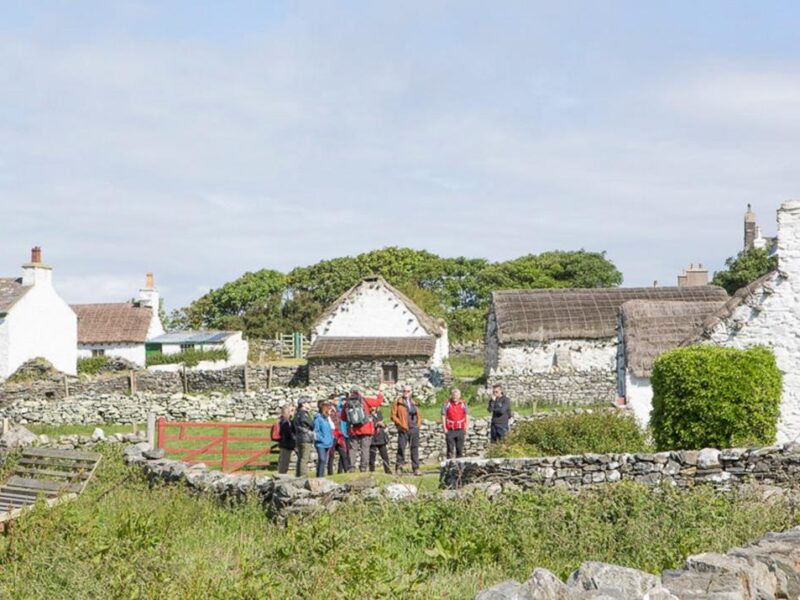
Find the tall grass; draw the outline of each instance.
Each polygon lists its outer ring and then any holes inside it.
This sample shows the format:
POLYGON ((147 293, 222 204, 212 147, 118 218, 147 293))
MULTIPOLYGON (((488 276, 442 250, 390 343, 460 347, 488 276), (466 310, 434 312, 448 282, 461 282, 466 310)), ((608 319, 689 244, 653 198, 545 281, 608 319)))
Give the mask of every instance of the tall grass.
POLYGON ((551 489, 505 496, 491 502, 480 496, 458 501, 433 498, 398 504, 376 502, 347 504, 331 515, 291 519, 285 526, 271 523, 255 500, 236 507, 221 506, 213 498, 192 495, 179 487, 149 486, 137 470, 126 470, 115 450, 108 449, 97 476, 80 499, 49 510, 40 508, 18 521, 10 533, 0 539, 0 598, 282 598, 470 598, 478 591, 508 577, 523 579, 537 566, 547 567, 563 577, 586 559, 607 561, 651 571, 678 566, 688 554, 706 550, 721 551, 772 530, 784 529, 796 521, 788 503, 763 504, 757 497, 720 495, 702 487, 683 494, 666 488, 654 492, 628 482, 577 494, 551 489))

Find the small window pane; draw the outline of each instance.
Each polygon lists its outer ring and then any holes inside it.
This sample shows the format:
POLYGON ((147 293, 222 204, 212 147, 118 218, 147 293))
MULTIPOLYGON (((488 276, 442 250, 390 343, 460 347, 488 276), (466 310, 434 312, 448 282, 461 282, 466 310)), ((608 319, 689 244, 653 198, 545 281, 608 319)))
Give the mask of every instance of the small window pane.
POLYGON ((382 377, 381 379, 382 383, 396 383, 398 376, 398 369, 397 365, 382 365, 382 377))

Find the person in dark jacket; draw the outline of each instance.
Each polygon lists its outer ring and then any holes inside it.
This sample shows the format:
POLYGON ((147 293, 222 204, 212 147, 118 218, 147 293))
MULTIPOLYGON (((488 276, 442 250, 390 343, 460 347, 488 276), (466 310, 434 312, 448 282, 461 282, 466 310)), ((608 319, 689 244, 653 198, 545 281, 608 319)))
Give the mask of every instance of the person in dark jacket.
POLYGON ((306 477, 308 472, 308 464, 314 443, 314 424, 309 412, 311 404, 311 398, 304 396, 298 399, 297 410, 293 420, 295 435, 298 460, 296 472, 296 477, 306 477))
POLYGON ((354 387, 348 397, 344 402, 340 416, 341 420, 348 423, 348 433, 350 441, 350 465, 351 471, 355 469, 356 455, 359 459, 359 471, 366 472, 368 467, 369 449, 374 431, 374 427, 370 416, 372 406, 380 406, 383 402, 383 395, 379 392, 376 397, 368 397, 363 395, 358 387, 354 387), (348 409, 351 403, 355 406, 360 406, 359 416, 364 418, 363 422, 355 423, 348 417, 348 409))
POLYGON ((511 403, 510 399, 504 394, 501 384, 495 384, 492 388, 491 395, 488 406, 488 411, 491 415, 490 432, 490 440, 492 443, 501 442, 507 435, 509 428, 509 421, 512 416, 511 403))
POLYGON ((374 473, 377 453, 380 453, 385 473, 390 474, 391 470, 389 461, 388 448, 388 436, 386 430, 386 425, 381 412, 377 406, 373 407, 371 416, 374 429, 369 451, 369 471, 374 473))
POLYGON ((281 409, 281 413, 279 420, 280 438, 278 442, 279 451, 278 474, 287 474, 292 453, 295 451, 296 443, 292 421, 295 413, 295 407, 289 404, 285 404, 281 409))

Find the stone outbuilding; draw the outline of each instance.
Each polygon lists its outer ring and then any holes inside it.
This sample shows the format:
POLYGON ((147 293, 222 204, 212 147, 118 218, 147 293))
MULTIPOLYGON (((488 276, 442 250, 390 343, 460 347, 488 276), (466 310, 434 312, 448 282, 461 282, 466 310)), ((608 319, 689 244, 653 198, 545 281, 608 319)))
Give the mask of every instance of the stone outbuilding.
POLYGON ((443 321, 432 318, 400 291, 380 277, 367 277, 343 294, 318 318, 311 331, 311 345, 308 352, 309 383, 343 384, 356 384, 372 387, 380 384, 426 380, 439 386, 443 380, 448 349, 447 327, 443 321))
POLYGON ((624 303, 620 310, 618 333, 619 341, 617 394, 633 411, 638 421, 644 426, 648 424, 650 411, 652 407, 652 388, 650 382, 654 360, 661 354, 679 347, 684 340, 695 332, 708 317, 724 306, 725 301, 704 301, 690 302, 633 300, 624 303))
POLYGON ((164 333, 164 329, 159 313, 159 293, 155 288, 152 273, 147 273, 145 287, 139 290, 138 299, 132 302, 88 304, 76 304, 71 307, 78 316, 78 331, 77 350, 79 359, 94 356, 110 356, 124 359, 140 367, 145 367, 146 355, 145 345, 147 341, 164 333))
MULTIPOLYGON (((202 361, 197 365, 196 370, 217 370, 246 364, 248 359, 248 342, 243 339, 242 331, 214 331, 208 330, 194 331, 182 331, 168 332, 149 340, 145 345, 147 354, 154 353, 161 353, 167 355, 172 355, 191 350, 207 351, 222 350, 227 351, 227 359, 214 361, 202 361)), ((150 368, 158 370, 178 370, 179 365, 159 365, 150 368)))
POLYGON ((30 262, 22 265, 22 278, 0 278, 0 382, 8 377, 28 360, 40 357, 45 359, 61 372, 74 375, 77 365, 76 334, 77 330, 76 315, 54 289, 52 282, 52 267, 42 263, 41 249, 36 247, 32 250, 30 262))
POLYGON ((485 367, 488 385, 500 381, 513 401, 534 399, 545 402, 576 404, 615 400, 617 392, 617 326, 620 307, 627 301, 640 300, 703 302, 727 300, 728 296, 724 289, 714 286, 565 289, 543 289, 498 291, 493 293, 487 320, 485 367))

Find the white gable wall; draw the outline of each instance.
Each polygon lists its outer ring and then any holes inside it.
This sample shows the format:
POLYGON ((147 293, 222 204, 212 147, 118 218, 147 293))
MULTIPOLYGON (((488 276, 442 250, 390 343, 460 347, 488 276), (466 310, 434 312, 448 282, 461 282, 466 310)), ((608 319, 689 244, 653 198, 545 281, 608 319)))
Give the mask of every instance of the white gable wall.
POLYGON ((70 307, 62 300, 48 282, 37 282, 11 309, 0 326, 0 379, 6 378, 28 360, 39 357, 45 358, 57 369, 68 374, 76 374, 77 352, 77 317, 70 307))

